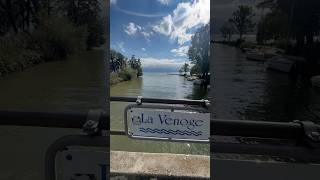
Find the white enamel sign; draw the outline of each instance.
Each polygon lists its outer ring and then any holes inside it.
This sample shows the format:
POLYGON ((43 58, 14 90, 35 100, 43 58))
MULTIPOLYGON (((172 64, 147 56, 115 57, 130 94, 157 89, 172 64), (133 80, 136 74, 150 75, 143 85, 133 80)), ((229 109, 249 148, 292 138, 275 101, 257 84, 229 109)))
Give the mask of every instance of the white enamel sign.
POLYGON ((173 112, 168 109, 158 109, 142 108, 132 107, 127 109, 127 130, 128 135, 134 138, 149 138, 175 140, 201 141, 205 142, 209 142, 210 132, 210 113, 204 113, 177 110, 173 112))

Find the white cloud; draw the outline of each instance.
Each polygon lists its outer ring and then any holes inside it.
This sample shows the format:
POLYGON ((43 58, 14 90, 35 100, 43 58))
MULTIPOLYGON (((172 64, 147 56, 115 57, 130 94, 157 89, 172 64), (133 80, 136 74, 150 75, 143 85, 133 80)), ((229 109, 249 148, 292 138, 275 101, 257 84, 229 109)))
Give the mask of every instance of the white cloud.
POLYGON ((146 49, 144 48, 140 48, 143 50, 141 51, 146 51, 146 49))
POLYGON ((189 46, 182 46, 177 49, 173 49, 170 51, 176 55, 174 56, 178 56, 182 57, 187 55, 189 48, 189 46))
POLYGON ((154 18, 163 17, 167 14, 149 14, 138 12, 131 11, 124 9, 123 9, 118 6, 116 6, 116 9, 122 12, 123 13, 130 15, 136 16, 150 18, 154 18))
POLYGON ((210 19, 210 0, 193 0, 193 2, 187 2, 179 3, 174 11, 170 14, 162 18, 161 22, 157 25, 153 26, 154 31, 159 33, 170 37, 170 39, 178 41, 178 44, 182 45, 187 42, 190 41, 193 34, 187 31, 200 26, 209 23, 210 19))
POLYGON ((150 37, 154 34, 153 33, 152 31, 148 32, 146 31, 142 31, 141 33, 145 38, 147 41, 150 41, 150 37))
POLYGON ((176 68, 180 67, 184 64, 184 60, 180 59, 160 59, 151 57, 141 58, 142 66, 145 68, 176 68))
POLYGON ((168 5, 170 1, 171 0, 156 0, 159 2, 164 5, 168 5))
POLYGON ((126 27, 125 25, 124 31, 126 34, 131 35, 140 34, 148 41, 150 41, 150 37, 153 35, 153 31, 151 30, 146 30, 149 28, 143 27, 142 27, 132 22, 130 22, 126 27))
POLYGON ((110 4, 116 4, 117 2, 117 0, 110 0, 110 4))
POLYGON ((119 51, 126 52, 124 46, 124 42, 118 42, 117 45, 117 47, 121 50, 119 51))
POLYGON ((132 22, 130 22, 124 29, 125 32, 129 35, 133 35, 137 33, 137 31, 141 30, 141 27, 137 25, 132 22))
POLYGON ((168 36, 170 35, 173 29, 172 29, 174 25, 173 24, 171 15, 167 15, 169 16, 164 17, 160 23, 160 24, 153 27, 153 30, 157 32, 165 35, 168 36))

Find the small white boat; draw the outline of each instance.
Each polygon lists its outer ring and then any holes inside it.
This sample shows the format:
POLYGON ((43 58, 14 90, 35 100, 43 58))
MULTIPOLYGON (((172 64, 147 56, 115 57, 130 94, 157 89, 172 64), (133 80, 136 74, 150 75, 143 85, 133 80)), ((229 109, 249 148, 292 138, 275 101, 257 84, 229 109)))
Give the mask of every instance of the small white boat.
POLYGON ((294 63, 293 61, 286 58, 280 55, 272 57, 268 61, 268 69, 274 70, 287 73, 291 72, 292 68, 294 67, 294 63))
POLYGON ((197 79, 197 77, 195 76, 191 76, 187 77, 188 82, 189 81, 193 81, 197 79))

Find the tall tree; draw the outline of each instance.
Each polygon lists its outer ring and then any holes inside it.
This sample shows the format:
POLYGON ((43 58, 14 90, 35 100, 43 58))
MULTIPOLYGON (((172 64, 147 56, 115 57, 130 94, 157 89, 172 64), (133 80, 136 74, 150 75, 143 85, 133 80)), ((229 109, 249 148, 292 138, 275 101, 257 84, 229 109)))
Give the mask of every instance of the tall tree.
POLYGON ((143 75, 142 68, 142 66, 140 58, 136 59, 135 56, 136 55, 132 55, 131 59, 129 60, 129 64, 132 69, 137 70, 137 75, 138 77, 143 75))
POLYGON ((209 85, 209 60, 210 40, 210 24, 208 24, 204 26, 200 28, 199 28, 192 38, 191 41, 191 45, 188 51, 188 56, 191 63, 197 65, 195 66, 199 67, 202 78, 205 80, 205 85, 209 85))
POLYGON ((184 63, 181 68, 180 71, 184 73, 184 77, 185 76, 188 74, 186 73, 190 71, 189 64, 188 63, 184 63))
POLYGON ((274 40, 285 39, 287 35, 288 31, 289 22, 288 21, 288 16, 282 11, 278 9, 273 9, 263 18, 262 18, 258 24, 257 29, 257 34, 256 39, 257 37, 257 42, 263 44, 268 40, 274 40))
MULTIPOLYGON (((274 1, 269 0, 265 0, 260 4, 268 4, 272 5, 272 9, 276 10, 281 12, 287 16, 287 31, 285 36, 287 47, 291 39, 295 41, 295 48, 293 52, 302 55, 310 56, 314 56, 316 51, 311 49, 315 48, 314 47, 314 42, 315 36, 319 35, 320 31, 320 0, 272 0, 274 1)), ((274 17, 274 21, 278 21, 280 20, 274 17)), ((315 59, 314 57, 310 57, 310 59, 315 59)))
POLYGON ((229 22, 225 22, 221 28, 220 27, 220 31, 225 41, 226 40, 231 41, 231 38, 234 32, 235 31, 233 27, 229 22))
POLYGON ((103 25, 101 18, 101 5, 99 0, 67 0, 69 1, 60 0, 59 5, 59 9, 62 14, 64 14, 77 26, 81 26, 85 25, 88 27, 87 48, 87 49, 91 49, 93 47, 99 46, 103 40, 103 25))
POLYGON ((7 25, 10 24, 7 29, 9 30, 11 28, 17 34, 19 30, 17 25, 17 21, 16 17, 18 13, 17 8, 17 6, 10 0, 1 0, 0 3, 0 9, 3 13, 6 18, 7 25))
POLYGON ((232 23, 239 34, 239 38, 242 39, 244 34, 249 33, 247 32, 252 32, 254 27, 255 27, 255 23, 252 22, 252 18, 256 15, 253 12, 253 11, 252 7, 248 6, 241 6, 243 5, 239 6, 237 11, 233 12, 232 16, 229 20, 230 23, 232 23))
POLYGON ((319 33, 320 27, 320 16, 319 18, 320 10, 320 1, 318 0, 277 0, 278 7, 286 13, 289 17, 290 24, 289 31, 289 37, 295 36, 297 40, 297 45, 300 50, 305 45, 309 47, 313 46, 314 40, 314 36, 319 33))

